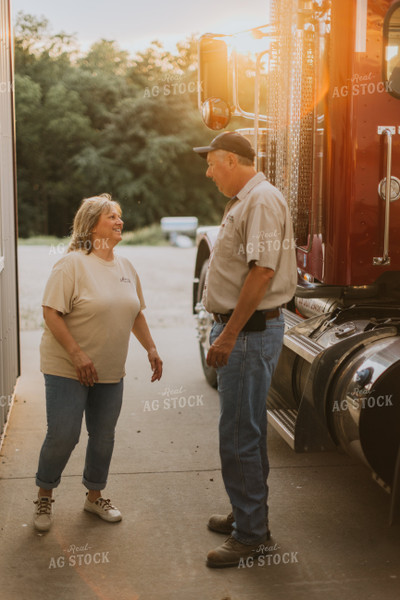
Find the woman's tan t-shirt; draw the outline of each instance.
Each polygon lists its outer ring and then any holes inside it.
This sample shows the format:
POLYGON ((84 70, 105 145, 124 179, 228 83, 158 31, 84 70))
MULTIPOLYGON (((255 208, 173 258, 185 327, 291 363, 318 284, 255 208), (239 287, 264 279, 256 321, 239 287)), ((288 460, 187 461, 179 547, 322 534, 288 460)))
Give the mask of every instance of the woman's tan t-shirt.
MULTIPOLYGON (((72 251, 62 258, 55 264, 45 288, 42 305, 50 307, 61 313, 70 332, 81 348, 93 362, 99 378, 99 383, 117 383, 125 374, 125 364, 128 350, 130 335, 136 317, 145 306, 139 277, 130 262, 125 257, 115 256, 114 261, 104 261, 92 253, 88 255, 81 251, 72 251)), ((68 354, 45 325, 40 347, 41 363, 40 367, 42 373, 77 379, 77 374, 68 354)))

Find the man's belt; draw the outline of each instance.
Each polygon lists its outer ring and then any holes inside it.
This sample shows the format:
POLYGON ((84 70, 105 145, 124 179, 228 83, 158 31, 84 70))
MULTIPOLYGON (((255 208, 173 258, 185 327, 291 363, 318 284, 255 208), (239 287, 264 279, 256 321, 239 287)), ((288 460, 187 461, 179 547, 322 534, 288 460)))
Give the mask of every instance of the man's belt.
MULTIPOLYGON (((281 313, 281 308, 275 308, 273 309, 259 310, 255 311, 247 322, 242 329, 242 331, 261 331, 265 329, 265 321, 268 320, 279 317, 281 313)), ((213 313, 214 320, 218 323, 227 323, 231 317, 232 313, 223 314, 219 313, 213 313)))

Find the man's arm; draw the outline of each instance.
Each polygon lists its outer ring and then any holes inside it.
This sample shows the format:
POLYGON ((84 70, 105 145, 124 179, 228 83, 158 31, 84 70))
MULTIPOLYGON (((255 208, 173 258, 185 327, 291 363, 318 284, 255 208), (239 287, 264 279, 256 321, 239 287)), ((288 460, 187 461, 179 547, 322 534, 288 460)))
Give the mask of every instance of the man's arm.
POLYGON ((253 264, 245 280, 239 296, 237 305, 223 331, 210 348, 207 357, 207 365, 214 367, 220 367, 226 365, 239 333, 245 324, 257 308, 265 294, 269 284, 274 274, 274 270, 253 264))

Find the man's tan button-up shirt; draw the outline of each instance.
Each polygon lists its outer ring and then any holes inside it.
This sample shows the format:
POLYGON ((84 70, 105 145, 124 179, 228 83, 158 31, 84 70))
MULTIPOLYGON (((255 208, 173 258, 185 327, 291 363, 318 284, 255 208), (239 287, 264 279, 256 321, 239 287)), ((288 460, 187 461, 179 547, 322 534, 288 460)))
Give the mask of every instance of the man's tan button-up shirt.
POLYGON ((260 267, 267 267, 275 272, 264 297, 258 307, 259 310, 278 307, 290 300, 296 291, 297 273, 292 222, 287 204, 282 194, 266 180, 264 174, 260 172, 255 175, 242 189, 237 195, 237 199, 231 206, 224 216, 218 236, 210 260, 203 297, 203 302, 208 312, 215 313, 227 313, 235 308, 243 285, 248 273, 252 260, 260 267))

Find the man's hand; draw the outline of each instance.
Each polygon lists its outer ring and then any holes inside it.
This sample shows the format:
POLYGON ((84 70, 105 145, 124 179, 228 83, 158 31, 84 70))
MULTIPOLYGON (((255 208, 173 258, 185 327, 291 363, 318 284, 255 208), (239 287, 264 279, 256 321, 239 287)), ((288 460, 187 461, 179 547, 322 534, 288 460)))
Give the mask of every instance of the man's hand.
POLYGON ((226 332, 225 328, 224 330, 211 346, 208 352, 207 357, 207 364, 212 367, 216 368, 224 366, 228 363, 229 357, 234 347, 236 342, 237 336, 226 332))
POLYGON ((240 331, 257 308, 265 294, 269 284, 274 274, 274 270, 264 267, 259 267, 253 263, 245 280, 239 296, 238 302, 232 314, 223 331, 211 346, 207 355, 207 364, 215 368, 225 366, 233 349, 240 331))

